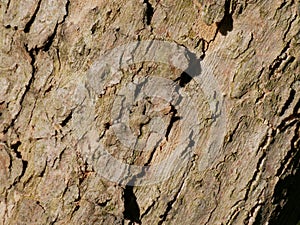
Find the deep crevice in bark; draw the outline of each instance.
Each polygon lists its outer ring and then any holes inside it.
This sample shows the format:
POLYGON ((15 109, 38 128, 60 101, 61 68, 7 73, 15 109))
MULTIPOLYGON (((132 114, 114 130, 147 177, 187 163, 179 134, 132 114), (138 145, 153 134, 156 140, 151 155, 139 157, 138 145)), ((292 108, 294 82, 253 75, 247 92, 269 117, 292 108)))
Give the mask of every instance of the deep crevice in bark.
POLYGON ((290 105, 293 101, 295 97, 296 91, 293 89, 291 89, 289 96, 282 109, 279 114, 279 116, 282 116, 289 107, 290 105))
POLYGON ((156 203, 154 200, 153 202, 145 211, 141 216, 141 219, 147 215, 148 215, 151 210, 155 204, 156 203))
POLYGON ((149 4, 149 0, 144 0, 144 4, 146 4, 145 17, 145 21, 146 25, 150 25, 151 23, 152 18, 154 13, 154 9, 152 5, 151 4, 150 2, 149 4))
POLYGON ((297 114, 293 114, 283 119, 279 125, 278 124, 278 129, 282 132, 286 130, 289 127, 293 126, 300 118, 300 113, 295 113, 297 114))
POLYGON ((218 30, 222 35, 226 36, 228 33, 229 32, 233 30, 233 18, 232 16, 233 12, 230 12, 230 8, 231 0, 226 0, 225 5, 225 10, 223 20, 222 18, 221 22, 217 23, 218 30))
POLYGON ((56 25, 53 32, 48 38, 44 46, 43 47, 43 51, 48 51, 50 48, 52 44, 57 32, 58 24, 56 24, 56 25))
POLYGON ((141 224, 140 217, 140 209, 135 195, 133 191, 133 186, 126 186, 124 190, 124 213, 123 211, 124 219, 130 220, 130 224, 136 223, 141 224))
POLYGON ((25 33, 29 33, 31 27, 34 22, 36 17, 41 5, 41 1, 43 0, 39 0, 37 4, 37 6, 33 14, 30 19, 25 26, 24 31, 25 33))
POLYGON ((8 10, 10 6, 11 0, 8 0, 7 4, 6 5, 5 13, 7 13, 8 10))
MULTIPOLYGON (((276 187, 274 197, 275 195, 275 202, 278 206, 270 220, 270 225, 296 225, 300 218, 300 203, 299 205, 300 199, 300 171, 298 168, 295 175, 290 175, 283 179, 279 181, 276 187), (281 208, 280 203, 281 205, 283 200, 283 205, 281 208)), ((296 160, 300 161, 299 152, 296 160)))
POLYGON ((18 149, 19 147, 22 143, 19 141, 17 141, 17 142, 13 144, 10 146, 13 151, 16 155, 16 157, 22 161, 22 169, 21 173, 16 179, 13 183, 12 186, 16 185, 16 183, 18 183, 25 173, 26 170, 28 166, 28 161, 27 161, 22 158, 22 154, 21 153, 18 149))
POLYGON ((293 56, 289 56, 288 58, 282 67, 281 72, 282 70, 282 73, 286 72, 286 70, 290 64, 291 64, 297 59, 293 56))
MULTIPOLYGON (((285 165, 285 171, 290 171, 284 173, 288 175, 279 181, 275 187, 273 204, 277 206, 275 210, 272 214, 270 220, 270 225, 296 225, 300 218, 300 168, 299 170, 300 164, 300 143, 299 139, 300 123, 298 122, 295 132, 294 136, 291 141, 291 149, 288 154, 285 160, 283 160, 284 165, 282 164, 283 168, 285 165), (293 159, 289 165, 288 161, 288 157, 293 159)), ((279 171, 283 171, 282 167, 279 171)))
POLYGON ((287 58, 286 53, 290 47, 291 40, 290 40, 283 49, 280 54, 280 55, 276 57, 276 58, 269 67, 269 72, 270 70, 268 77, 270 78, 274 75, 276 70, 280 68, 280 66, 286 59, 287 58))
POLYGON ((2 131, 6 134, 9 129, 9 128, 13 127, 17 119, 20 114, 22 109, 22 105, 24 101, 26 95, 29 91, 32 84, 34 80, 35 72, 36 74, 36 69, 34 63, 35 65, 35 49, 33 49, 29 50, 27 46, 28 45, 24 45, 25 49, 29 55, 31 59, 30 66, 31 64, 32 71, 31 76, 28 82, 25 86, 25 90, 20 99, 19 103, 21 107, 17 114, 12 119, 9 125, 2 131))
POLYGON ((250 220, 253 219, 254 219, 254 222, 252 223, 256 223, 259 220, 261 219, 258 217, 258 215, 261 210, 260 208, 258 210, 256 214, 256 209, 259 207, 261 207, 262 204, 258 203, 257 204, 256 203, 254 207, 252 207, 252 208, 248 214, 248 215, 244 221, 243 220, 243 224, 249 224, 250 220))
POLYGON ((179 121, 181 118, 180 116, 176 116, 177 112, 176 108, 172 105, 171 106, 171 111, 168 113, 172 115, 171 118, 170 122, 166 130, 166 134, 165 135, 167 141, 169 138, 170 133, 175 122, 179 121))
POLYGON ((184 184, 185 180, 183 178, 183 182, 181 184, 179 188, 171 200, 167 203, 167 207, 165 211, 162 215, 158 216, 160 217, 160 222, 159 220, 158 225, 162 225, 166 220, 169 213, 172 209, 174 204, 177 200, 180 194, 184 184))
POLYGON ((185 87, 193 78, 200 75, 201 73, 201 68, 200 63, 201 59, 198 59, 196 55, 196 54, 193 53, 187 50, 186 55, 189 61, 189 64, 187 69, 181 73, 179 77, 174 80, 174 82, 179 82, 179 86, 181 87, 185 87))
POLYGON ((18 149, 21 144, 20 140, 19 142, 18 140, 17 142, 13 144, 10 146, 11 148, 15 153, 17 158, 22 159, 21 153, 18 151, 18 149))
POLYGON ((72 118, 72 116, 73 112, 71 111, 67 116, 61 123, 60 125, 63 127, 67 125, 67 124, 72 118))
POLYGON ((186 72, 182 72, 184 73, 181 73, 180 77, 175 80, 176 81, 174 82, 179 81, 179 86, 181 87, 185 87, 192 79, 192 77, 186 72))
POLYGON ((66 19, 69 14, 70 0, 67 0, 65 7, 66 11, 66 14, 64 15, 62 21, 58 24, 63 24, 64 23, 66 19))
MULTIPOLYGON (((289 160, 289 159, 293 157, 293 154, 297 154, 297 150, 300 150, 296 148, 298 147, 296 146, 294 146, 296 141, 297 141, 298 137, 297 135, 299 131, 300 126, 300 122, 298 120, 298 124, 297 122, 295 130, 295 135, 291 141, 291 149, 287 152, 286 156, 282 159, 281 165, 277 171, 276 176, 280 177, 281 175, 285 173, 287 169, 284 167, 286 167, 289 160)), ((294 126, 294 123, 293 124, 294 126)))
POLYGON ((253 224, 254 225, 259 225, 263 224, 263 213, 262 215, 263 211, 264 210, 260 209, 257 214, 255 218, 255 220, 253 224))
POLYGON ((296 115, 300 108, 300 99, 299 97, 298 101, 295 106, 293 110, 293 114, 295 114, 296 115))

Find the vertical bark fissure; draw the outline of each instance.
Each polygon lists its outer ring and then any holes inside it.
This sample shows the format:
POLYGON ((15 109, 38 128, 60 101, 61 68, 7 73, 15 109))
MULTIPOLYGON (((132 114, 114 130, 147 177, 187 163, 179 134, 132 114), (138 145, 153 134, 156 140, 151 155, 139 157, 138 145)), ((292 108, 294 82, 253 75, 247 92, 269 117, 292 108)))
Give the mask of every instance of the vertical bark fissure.
POLYGON ((276 185, 275 188, 273 198, 273 205, 277 206, 270 216, 269 224, 271 225, 292 224, 296 224, 300 219, 300 207, 299 203, 300 199, 300 172, 299 168, 300 164, 300 143, 299 139, 300 129, 300 123, 298 122, 295 129, 294 134, 291 140, 291 150, 288 154, 292 160, 285 166, 285 172, 291 171, 282 177, 276 185))
POLYGON ((294 100, 296 93, 297 92, 293 89, 291 89, 289 95, 288 99, 287 99, 282 108, 280 111, 279 116, 283 116, 286 111, 294 100))
POLYGON ((145 210, 143 214, 141 214, 141 221, 146 215, 150 214, 149 213, 156 203, 154 200, 153 203, 145 210))
POLYGON ((10 6, 11 0, 8 0, 7 4, 6 5, 5 13, 7 13, 8 10, 10 6))
POLYGON ((31 70, 31 75, 30 79, 29 79, 27 84, 25 85, 25 89, 19 101, 20 108, 16 115, 13 117, 9 125, 4 129, 4 133, 6 133, 7 132, 9 128, 13 127, 21 112, 22 111, 23 103, 27 94, 30 90, 30 88, 33 82, 35 77, 36 69, 34 63, 35 65, 35 54, 36 54, 34 50, 28 50, 26 45, 25 44, 25 48, 31 59, 31 61, 30 63, 32 71, 31 70))
POLYGON ((224 16, 221 22, 217 23, 218 29, 218 30, 222 35, 226 36, 228 33, 229 32, 233 30, 233 16, 232 18, 233 12, 230 12, 231 0, 226 0, 225 3, 225 7, 224 16))
POLYGON ((26 171, 28 165, 28 161, 27 161, 22 158, 22 154, 21 153, 18 149, 19 147, 22 143, 19 141, 17 141, 17 142, 10 146, 12 150, 13 150, 16 155, 17 158, 21 160, 22 164, 22 169, 21 174, 17 177, 16 178, 12 185, 11 186, 11 187, 16 185, 21 179, 24 175, 26 171))
POLYGON ((145 16, 144 21, 145 19, 144 23, 147 25, 150 25, 151 23, 152 18, 154 13, 154 9, 150 2, 148 1, 150 0, 144 0, 144 3, 146 7, 145 12, 145 16))
POLYGON ((195 164, 195 156, 193 156, 193 158, 191 162, 190 161, 190 166, 188 166, 184 174, 183 175, 182 181, 179 188, 178 189, 171 200, 167 203, 167 206, 164 212, 159 216, 160 220, 158 221, 158 225, 162 225, 166 220, 169 214, 173 208, 174 205, 177 201, 181 194, 181 193, 183 190, 188 177, 190 171, 194 168, 195 164))
POLYGON ((281 52, 271 64, 270 63, 269 69, 269 73, 268 75, 269 79, 273 76, 277 69, 279 69, 281 64, 285 61, 287 57, 286 54, 288 51, 290 47, 291 41, 292 40, 289 40, 286 45, 281 52))
POLYGON ((161 225, 166 221, 167 217, 169 214, 178 198, 179 197, 185 183, 186 177, 184 177, 182 182, 179 188, 173 197, 167 204, 167 206, 164 212, 164 213, 159 216, 160 220, 159 219, 158 225, 161 225))
POLYGON ((31 32, 30 31, 30 29, 36 18, 37 14, 39 11, 41 4, 42 0, 39 0, 35 9, 30 19, 27 23, 24 28, 24 32, 27 33, 31 32))
POLYGON ((281 176, 285 173, 288 168, 289 165, 287 164, 291 157, 297 153, 297 149, 295 145, 295 144, 299 137, 297 136, 299 132, 300 123, 299 121, 295 123, 295 132, 294 130, 295 135, 294 136, 291 140, 291 148, 286 154, 282 161, 280 166, 276 173, 276 176, 280 177, 281 176))
POLYGON ((125 220, 129 220, 130 222, 130 224, 136 223, 141 224, 140 215, 140 210, 139 206, 137 202, 137 199, 134 193, 133 186, 126 186, 124 189, 124 213, 123 211, 124 218, 125 220))

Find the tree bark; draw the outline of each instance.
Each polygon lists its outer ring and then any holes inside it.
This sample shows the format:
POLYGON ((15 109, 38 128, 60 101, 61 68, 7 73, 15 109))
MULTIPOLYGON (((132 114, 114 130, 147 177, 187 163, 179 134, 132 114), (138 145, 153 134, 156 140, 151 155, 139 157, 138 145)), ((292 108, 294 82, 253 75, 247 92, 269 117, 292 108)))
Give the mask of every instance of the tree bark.
POLYGON ((0 127, 0 224, 265 224, 296 225, 300 218, 300 153, 299 149, 300 105, 300 50, 299 1, 289 0, 259 1, 235 0, 196 0, 192 1, 168 0, 91 1, 65 0, 50 1, 42 0, 1 0, 0 127))

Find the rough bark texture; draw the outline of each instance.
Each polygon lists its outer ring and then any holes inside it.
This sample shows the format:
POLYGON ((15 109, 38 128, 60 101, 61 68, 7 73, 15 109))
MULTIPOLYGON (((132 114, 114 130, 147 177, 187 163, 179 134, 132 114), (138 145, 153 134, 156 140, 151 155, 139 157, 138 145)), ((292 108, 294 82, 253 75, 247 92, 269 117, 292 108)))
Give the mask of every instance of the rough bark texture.
POLYGON ((268 224, 296 224, 300 218, 299 144, 300 110, 300 64, 299 1, 291 0, 201 0, 197 1, 171 0, 84 1, 78 0, 1 0, 0 93, 0 224, 268 224), (83 155, 89 140, 84 140, 84 134, 92 125, 97 132, 92 138, 103 142, 107 151, 115 157, 129 164, 150 165, 165 158, 175 145, 181 130, 174 106, 162 103, 164 107, 156 114, 151 114, 154 102, 141 102, 132 109, 130 124, 133 133, 140 137, 155 116, 160 117, 167 126, 158 129, 166 136, 160 149, 149 153, 130 151, 118 140, 111 126, 113 104, 120 90, 134 79, 152 75, 159 76, 179 82, 181 89, 195 98, 201 120, 201 128, 197 134, 200 138, 187 166, 163 182, 146 186, 127 186, 104 179, 102 175, 83 155), (187 48, 195 59, 200 59, 202 71, 208 68, 220 86, 225 108, 222 113, 226 114, 226 129, 221 148, 216 152, 205 151, 205 141, 214 122, 205 95, 193 79, 185 79, 181 70, 157 63, 140 63, 123 69, 121 73, 94 81, 100 87, 87 95, 95 100, 95 110, 78 113, 80 104, 73 99, 78 86, 93 78, 89 72, 97 59, 115 47, 137 40, 155 40, 167 40, 187 48), (202 160, 208 158, 207 165, 201 167, 202 160), (140 115, 146 107, 148 115, 140 115))

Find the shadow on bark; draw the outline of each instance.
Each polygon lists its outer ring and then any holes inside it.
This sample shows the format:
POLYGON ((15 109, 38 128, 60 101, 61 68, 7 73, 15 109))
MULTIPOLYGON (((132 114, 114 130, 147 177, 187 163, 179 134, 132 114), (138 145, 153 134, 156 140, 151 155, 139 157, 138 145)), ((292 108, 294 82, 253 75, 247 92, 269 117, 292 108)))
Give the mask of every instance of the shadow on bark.
POLYGON ((233 21, 232 12, 230 12, 230 0, 227 0, 225 4, 225 10, 224 17, 221 22, 217 23, 218 29, 219 32, 224 36, 226 36, 228 33, 229 32, 233 30, 233 21))
POLYGON ((141 224, 140 217, 140 209, 136 200, 137 200, 135 195, 133 191, 133 186, 126 186, 124 190, 124 214, 124 219, 126 219, 130 221, 130 224, 136 223, 141 224))
POLYGON ((287 176, 287 177, 279 181, 275 189, 274 196, 275 196, 274 203, 278 205, 275 213, 271 219, 269 225, 296 225, 300 220, 300 168, 299 170, 300 164, 300 141, 297 146, 293 149, 297 151, 293 167, 296 172, 287 176))

